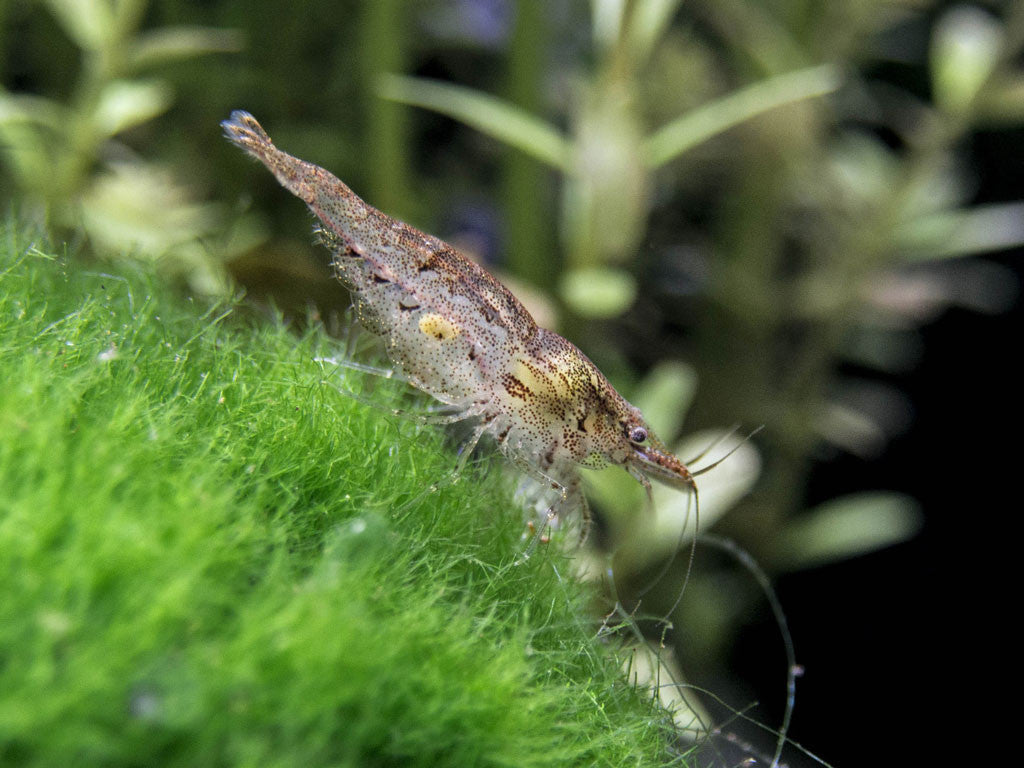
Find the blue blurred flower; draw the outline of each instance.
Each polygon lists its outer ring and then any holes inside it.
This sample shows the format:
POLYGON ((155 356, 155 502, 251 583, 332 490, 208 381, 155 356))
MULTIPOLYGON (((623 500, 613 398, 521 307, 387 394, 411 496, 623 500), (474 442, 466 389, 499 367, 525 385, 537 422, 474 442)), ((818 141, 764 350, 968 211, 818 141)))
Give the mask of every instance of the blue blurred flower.
POLYGON ((489 48, 500 48, 505 45, 514 21, 514 5, 508 0, 441 0, 423 15, 423 23, 427 30, 438 39, 462 41, 489 48))

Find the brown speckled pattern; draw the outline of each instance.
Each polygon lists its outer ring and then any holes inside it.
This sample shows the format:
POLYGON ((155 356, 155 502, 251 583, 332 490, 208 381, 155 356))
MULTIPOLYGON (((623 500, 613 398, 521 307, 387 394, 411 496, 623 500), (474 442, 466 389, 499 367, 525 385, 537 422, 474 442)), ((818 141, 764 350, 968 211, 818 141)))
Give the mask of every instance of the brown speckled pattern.
POLYGON ((332 253, 336 274, 354 293, 358 317, 367 329, 384 337, 387 352, 395 367, 422 391, 479 419, 478 433, 491 433, 505 455, 535 478, 559 492, 547 511, 550 518, 578 508, 587 517, 577 466, 623 465, 646 486, 648 476, 679 487, 696 487, 688 469, 656 439, 638 410, 623 399, 580 349, 558 334, 539 327, 518 300, 495 278, 442 241, 390 217, 365 203, 330 172, 278 150, 256 120, 246 112, 236 111, 222 125, 228 139, 264 163, 283 186, 305 202, 321 222, 317 234, 332 253), (648 439, 634 442, 640 427, 648 439))

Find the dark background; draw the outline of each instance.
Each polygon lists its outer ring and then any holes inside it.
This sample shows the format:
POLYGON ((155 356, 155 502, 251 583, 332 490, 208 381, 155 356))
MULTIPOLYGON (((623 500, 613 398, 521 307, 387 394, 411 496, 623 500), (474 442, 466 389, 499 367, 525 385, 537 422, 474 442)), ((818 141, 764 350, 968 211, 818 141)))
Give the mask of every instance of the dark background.
MULTIPOLYGON (((780 578, 777 587, 805 674, 798 682, 792 737, 834 765, 919 765, 945 761, 935 746, 973 728, 993 689, 985 687, 1007 674, 1000 659, 1013 632, 1002 617, 1017 601, 1012 572, 1021 505, 1017 480, 1020 469, 1020 398, 1024 385, 1019 357, 1024 330, 1024 309, 1019 299, 1008 313, 992 316, 953 308, 922 330, 924 352, 919 365, 899 382, 913 403, 914 419, 907 433, 893 441, 883 457, 869 463, 843 457, 817 469, 810 493, 826 499, 858 487, 899 489, 921 500, 925 526, 914 540, 846 562, 780 578)), ((971 151, 981 180, 979 194, 995 201, 1021 195, 1023 132, 979 137, 971 151)), ((760 658, 756 648, 778 646, 778 629, 767 619, 745 632, 733 658, 737 665, 769 691, 770 679, 745 659, 760 658)), ((1021 284, 1023 251, 988 258, 1009 268, 1021 284)), ((983 741, 999 730, 992 723, 981 726, 983 741)), ((775 680, 774 701, 782 700, 783 684, 775 680)))
MULTIPOLYGON (((782 577, 776 585, 805 675, 799 680, 791 737, 834 765, 919 765, 946 760, 935 755, 944 738, 968 726, 988 696, 982 683, 1001 676, 998 658, 1009 631, 999 613, 1013 609, 1012 565, 1020 503, 1014 478, 1019 470, 1018 413, 1012 405, 1024 387, 1019 365, 1006 352, 1020 345, 1024 316, 1018 304, 1007 316, 989 318, 956 309, 923 330, 927 350, 918 369, 904 381, 917 415, 909 432, 892 444, 881 461, 866 463, 848 459, 820 472, 814 489, 826 496, 850 489, 850 476, 862 478, 865 487, 900 489, 920 499, 925 513, 924 528, 914 540, 842 563, 782 577)), ((733 658, 738 670, 759 680, 766 707, 776 711, 784 695, 784 663, 776 626, 768 618, 744 631, 733 658), (775 650, 775 675, 765 675, 764 655, 762 647, 775 650)))

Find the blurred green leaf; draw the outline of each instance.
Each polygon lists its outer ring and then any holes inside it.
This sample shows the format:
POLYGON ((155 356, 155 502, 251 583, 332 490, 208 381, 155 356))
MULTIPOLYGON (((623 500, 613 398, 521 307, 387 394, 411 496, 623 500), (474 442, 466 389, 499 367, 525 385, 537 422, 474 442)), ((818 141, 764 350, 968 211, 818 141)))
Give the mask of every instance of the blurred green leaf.
POLYGON ((608 468, 595 471, 587 470, 583 474, 587 496, 595 501, 602 513, 606 515, 613 528, 618 528, 617 534, 613 538, 617 541, 632 538, 637 521, 638 511, 646 509, 645 493, 641 485, 626 472, 618 468, 608 468))
MULTIPOLYGON (((717 0, 702 7, 711 19, 711 24, 726 33, 728 41, 728 47, 741 61, 748 62, 757 70, 769 73, 784 72, 807 63, 810 54, 817 58, 821 55, 817 50, 811 53, 802 37, 808 32, 805 28, 800 34, 785 19, 785 15, 791 15, 796 8, 796 4, 773 2, 751 2, 747 0, 717 0)), ((854 5, 846 2, 825 2, 814 4, 815 8, 854 5)))
POLYGON ((709 738, 708 724, 713 722, 713 718, 687 683, 673 653, 662 644, 645 644, 633 649, 624 667, 631 683, 657 692, 658 697, 665 709, 671 713, 681 739, 687 743, 697 743, 709 738))
POLYGON ((101 93, 93 117, 96 128, 102 137, 106 138, 143 123, 164 112, 171 105, 172 95, 168 86, 160 81, 124 80, 116 80, 106 84, 101 93))
POLYGON ((1024 244, 1024 203, 1012 203, 981 205, 970 209, 949 211, 919 217, 902 225, 896 232, 896 236, 901 258, 904 262, 917 262, 966 256, 1016 247, 1024 244))
POLYGON ((696 392, 697 376, 693 367, 681 362, 668 360, 660 362, 651 369, 633 394, 632 401, 643 413, 648 423, 665 442, 673 442, 679 430, 696 392))
POLYGON ((596 319, 609 318, 618 316, 631 306, 636 296, 636 281, 628 272, 610 267, 586 267, 564 272, 560 285, 560 293, 567 306, 582 317, 596 319))
POLYGON ((638 62, 642 62, 650 56, 660 40, 673 16, 680 4, 681 0, 639 0, 634 4, 634 8, 627 31, 627 43, 632 54, 638 62))
POLYGON ((860 130, 849 130, 842 133, 835 139, 827 157, 832 177, 844 193, 849 195, 859 202, 870 203, 888 194, 900 172, 900 166, 893 152, 874 136, 860 130))
POLYGON ((599 47, 610 48, 619 40, 625 18, 627 0, 591 0, 593 38, 599 47))
POLYGON ((979 118, 987 122, 1007 124, 1015 124, 1024 120, 1024 72, 1015 71, 994 76, 990 79, 979 103, 975 105, 979 118))
POLYGON ((887 434, 873 417, 864 411, 847 405, 833 402, 826 405, 818 421, 820 432, 829 442, 857 456, 864 457, 875 457, 883 450, 887 440, 887 434))
POLYGON ((7 165, 15 175, 21 188, 35 190, 44 189, 47 182, 53 179, 55 161, 47 133, 58 137, 67 121, 66 111, 58 104, 47 99, 24 94, 10 94, 0 91, 0 161, 7 165))
POLYGON ((182 26, 163 28, 140 35, 132 46, 128 60, 129 66, 136 70, 173 61, 210 53, 225 52, 233 52, 241 50, 244 42, 241 33, 234 30, 182 26))
POLYGON ((24 122, 35 123, 53 129, 58 129, 63 125, 67 118, 66 110, 58 103, 48 99, 28 94, 12 94, 0 90, 0 124, 7 122, 24 122))
MULTIPOLYGON (((915 169, 915 173, 908 175, 905 166, 896 173, 904 179, 903 192, 897 219, 893 225, 913 220, 921 217, 944 212, 961 207, 967 204, 974 193, 972 185, 964 175, 962 168, 958 168, 952 155, 947 155, 928 166, 915 169)), ((880 195, 880 199, 885 200, 885 196, 880 195)))
POLYGON ((477 90, 433 80, 388 74, 381 77, 376 87, 379 97, 444 114, 524 152, 557 169, 570 170, 570 145, 556 127, 505 101, 477 90))
POLYGON ((792 570, 816 566, 872 552, 912 538, 921 528, 922 518, 918 503, 909 496, 888 492, 870 492, 854 494, 830 501, 810 511, 790 524, 783 530, 777 553, 780 564, 792 570))
POLYGON ((830 65, 822 65, 775 76, 738 90, 689 112, 658 130, 644 141, 644 159, 649 168, 657 168, 697 145, 747 120, 781 106, 831 93, 839 87, 841 80, 838 70, 830 65))
POLYGON ((103 48, 109 36, 115 29, 113 12, 110 3, 99 0, 47 0, 47 4, 67 35, 83 50, 98 50, 103 48))
POLYGON ((9 168, 19 187, 27 191, 38 191, 46 186, 40 182, 48 178, 53 171, 52 164, 46 145, 36 128, 24 122, 11 121, 6 123, 0 120, 0 161, 9 168))
POLYGON ((955 115, 968 110, 977 95, 992 73, 999 59, 1003 30, 999 22, 987 12, 975 6, 959 6, 946 13, 936 26, 931 49, 931 70, 935 100, 942 107, 955 115))
POLYGON ((852 332, 839 352, 845 359, 858 365, 890 373, 907 373, 920 359, 924 343, 913 322, 907 320, 906 315, 896 309, 885 311, 872 307, 864 310, 859 318, 856 330, 852 332))

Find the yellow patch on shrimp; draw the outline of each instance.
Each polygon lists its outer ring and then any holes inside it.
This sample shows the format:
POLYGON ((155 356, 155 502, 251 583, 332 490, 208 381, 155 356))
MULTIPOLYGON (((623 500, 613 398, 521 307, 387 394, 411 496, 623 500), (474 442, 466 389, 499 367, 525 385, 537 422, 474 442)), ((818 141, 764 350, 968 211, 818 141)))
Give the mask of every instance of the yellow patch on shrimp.
POLYGON ((442 341, 446 341, 456 338, 461 332, 461 328, 453 323, 449 320, 441 315, 436 313, 427 313, 419 321, 418 325, 421 332, 438 340, 442 341))
POLYGON ((596 410, 589 413, 582 422, 581 426, 587 433, 596 434, 602 426, 601 421, 601 414, 596 410))
POLYGON ((514 362, 512 370, 513 375, 527 388, 532 392, 559 401, 570 399, 576 392, 577 387, 571 367, 563 364, 558 358, 553 361, 553 370, 546 370, 535 364, 518 357, 514 362))
POLYGON ((522 359, 517 357, 512 366, 511 374, 531 393, 536 393, 545 392, 550 386, 550 382, 547 377, 538 375, 536 368, 522 359))

